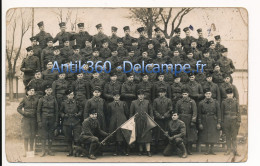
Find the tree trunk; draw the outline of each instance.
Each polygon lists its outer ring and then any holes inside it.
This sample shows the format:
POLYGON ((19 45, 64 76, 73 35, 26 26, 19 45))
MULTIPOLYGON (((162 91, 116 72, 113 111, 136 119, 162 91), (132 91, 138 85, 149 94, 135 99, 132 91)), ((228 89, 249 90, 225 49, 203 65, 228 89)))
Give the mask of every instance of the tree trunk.
POLYGON ((13 77, 11 73, 9 77, 8 76, 9 80, 9 101, 13 101, 14 99, 13 86, 13 77))

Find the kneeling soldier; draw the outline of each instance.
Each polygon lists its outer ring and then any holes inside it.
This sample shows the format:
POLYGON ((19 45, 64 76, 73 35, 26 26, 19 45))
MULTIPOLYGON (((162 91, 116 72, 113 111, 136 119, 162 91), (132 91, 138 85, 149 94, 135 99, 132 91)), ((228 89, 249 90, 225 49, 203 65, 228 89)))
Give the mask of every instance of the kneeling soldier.
POLYGON ((52 89, 50 85, 46 85, 45 87, 45 91, 46 95, 39 99, 38 103, 37 112, 37 118, 38 126, 40 131, 40 135, 42 140, 42 152, 41 157, 45 156, 46 154, 45 143, 46 145, 46 140, 48 140, 48 154, 52 156, 54 155, 52 151, 51 150, 52 145, 52 141, 54 137, 54 130, 56 129, 58 122, 58 104, 55 98, 52 94, 52 89))
POLYGON ((28 96, 27 96, 22 100, 17 109, 18 112, 23 116, 22 121, 22 132, 24 139, 24 143, 25 155, 24 155, 26 158, 26 153, 28 150, 28 144, 30 141, 30 151, 33 151, 34 141, 36 133, 36 128, 37 124, 36 117, 36 113, 38 101, 38 98, 34 95, 35 93, 34 88, 30 86, 27 86, 26 89, 28 96))
POLYGON ((241 116, 239 110, 239 105, 237 99, 233 97, 233 92, 232 88, 226 89, 227 99, 224 100, 221 105, 222 115, 223 116, 222 120, 223 126, 223 130, 226 135, 227 149, 227 153, 226 151, 225 155, 229 155, 231 150, 231 145, 232 143, 233 153, 233 154, 239 156, 239 155, 237 152, 237 137, 241 121, 241 116))
POLYGON ((74 141, 74 145, 77 145, 79 140, 79 137, 81 132, 80 119, 82 115, 82 107, 78 104, 74 98, 74 92, 70 89, 65 92, 66 96, 67 94, 67 98, 66 100, 62 102, 60 110, 61 114, 61 117, 64 118, 63 127, 64 132, 66 141, 68 142, 68 146, 69 152, 67 156, 72 156, 73 154, 72 145, 72 141, 74 141))
POLYGON ((108 136, 108 133, 104 132, 106 131, 101 130, 99 122, 97 118, 98 114, 96 110, 94 109, 90 110, 89 111, 89 117, 85 119, 83 123, 82 124, 82 132, 80 136, 80 142, 86 144, 90 143, 89 152, 89 158, 94 160, 96 159, 95 154, 98 149, 100 145, 99 138, 97 137, 102 136, 108 136))
POLYGON ((185 146, 183 142, 183 140, 186 134, 186 127, 184 122, 178 119, 179 116, 177 112, 174 112, 172 115, 172 120, 169 121, 168 126, 168 132, 165 133, 165 135, 167 135, 169 139, 169 142, 163 153, 165 157, 166 156, 170 156, 172 153, 173 149, 177 146, 177 148, 181 150, 182 152, 182 158, 186 158, 187 156, 187 152, 185 146))

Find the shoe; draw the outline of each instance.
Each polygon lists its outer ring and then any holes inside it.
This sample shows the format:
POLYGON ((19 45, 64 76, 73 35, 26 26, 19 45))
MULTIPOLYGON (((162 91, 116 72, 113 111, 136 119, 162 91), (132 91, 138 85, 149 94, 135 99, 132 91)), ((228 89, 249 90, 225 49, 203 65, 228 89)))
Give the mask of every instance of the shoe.
POLYGON ((187 153, 188 155, 192 155, 192 152, 188 150, 187 153))
POLYGON ((143 154, 143 152, 139 152, 139 154, 137 155, 142 156, 143 154))
POLYGON ((90 156, 89 154, 89 159, 94 160, 96 160, 96 158, 92 153, 90 156))
POLYGON ((152 157, 151 152, 149 150, 147 153, 147 156, 152 157))
POLYGON ((125 153, 125 156, 129 156, 129 154, 127 153, 125 153))

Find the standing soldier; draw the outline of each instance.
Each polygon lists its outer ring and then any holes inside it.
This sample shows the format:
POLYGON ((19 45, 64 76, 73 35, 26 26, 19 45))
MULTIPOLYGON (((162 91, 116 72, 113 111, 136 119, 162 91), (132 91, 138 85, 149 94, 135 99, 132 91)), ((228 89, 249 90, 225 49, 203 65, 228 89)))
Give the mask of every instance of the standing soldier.
POLYGON ((176 48, 174 48, 172 52, 173 56, 171 54, 170 58, 172 59, 170 59, 174 67, 176 64, 182 64, 183 63, 183 59, 181 58, 179 50, 176 48))
POLYGON ((105 116, 104 116, 105 100, 100 97, 101 95, 101 88, 97 86, 94 88, 93 97, 91 99, 87 100, 87 101, 84 108, 84 119, 88 118, 90 114, 90 111, 94 109, 97 111, 98 115, 98 119, 100 126, 101 129, 104 130, 106 129, 105 116))
POLYGON ((117 67, 118 66, 114 66, 121 62, 121 58, 118 57, 118 53, 117 48, 112 48, 111 51, 111 57, 107 58, 106 61, 110 61, 111 65, 112 70, 113 69, 117 67))
POLYGON ((196 58, 197 61, 202 59, 202 51, 198 50, 197 45, 197 40, 196 39, 192 39, 191 42, 191 49, 195 60, 196 58))
POLYGON ((69 59, 73 54, 74 53, 73 50, 70 45, 70 39, 68 38, 63 38, 62 42, 63 40, 63 45, 64 47, 60 49, 61 54, 64 59, 69 59))
MULTIPOLYGON (((125 100, 129 109, 130 109, 130 104, 131 106, 132 101, 136 99, 136 94, 137 86, 134 82, 134 74, 132 73, 126 73, 127 77, 127 81, 123 83, 121 91, 121 97, 124 102, 125 100)), ((129 116, 129 111, 127 114, 127 119, 129 116)))
POLYGON ((43 81, 41 72, 39 70, 35 70, 34 78, 28 83, 28 86, 30 86, 34 89, 35 93, 35 98, 36 96, 39 100, 44 94, 44 81, 43 81))
POLYGON ((203 71, 207 71, 205 72, 213 70, 213 66, 215 62, 215 60, 211 58, 209 53, 209 49, 204 49, 203 54, 201 61, 202 64, 206 64, 206 65, 203 69, 203 71))
POLYGON ((190 31, 189 27, 185 27, 183 30, 185 33, 186 37, 182 39, 183 50, 186 52, 190 47, 192 39, 196 39, 194 37, 190 35, 190 31))
POLYGON ((197 106, 194 100, 189 97, 189 91, 185 88, 183 88, 182 91, 182 99, 181 99, 176 103, 175 112, 177 112, 179 116, 179 119, 185 123, 186 128, 186 132, 185 141, 187 152, 190 155, 192 155, 192 143, 194 143, 197 139, 197 131, 196 127, 197 113, 197 106))
POLYGON ((101 89, 102 90, 103 90, 105 83, 105 81, 100 78, 100 73, 96 72, 97 71, 93 71, 93 78, 90 82, 90 93, 92 98, 92 95, 96 86, 100 87, 101 89))
POLYGON ((59 22, 60 30, 61 30, 56 36, 53 40, 54 43, 58 42, 57 41, 59 42, 59 46, 62 48, 64 45, 63 39, 65 38, 69 38, 69 39, 71 38, 71 34, 68 32, 66 32, 66 24, 65 22, 61 22, 60 24, 59 22))
POLYGON ((211 58, 215 60, 213 61, 218 61, 220 57, 220 53, 216 51, 215 46, 215 44, 213 40, 208 42, 209 48, 209 53, 211 58))
POLYGON ((220 89, 221 85, 224 81, 223 77, 223 73, 220 71, 220 67, 218 63, 214 63, 213 66, 213 72, 212 76, 213 78, 213 82, 217 84, 220 89))
POLYGON ((80 54, 80 46, 79 45, 76 45, 72 46, 74 54, 73 52, 73 55, 72 55, 68 58, 70 62, 71 60, 72 64, 79 62, 81 59, 81 62, 85 61, 80 54))
POLYGON ((181 99, 182 98, 182 94, 183 84, 181 83, 181 79, 179 74, 175 74, 177 75, 174 75, 174 81, 172 85, 171 86, 171 96, 172 98, 173 108, 175 108, 177 101, 181 99))
POLYGON ((30 46, 26 48, 27 52, 27 57, 23 59, 20 70, 23 72, 24 72, 24 75, 23 82, 26 87, 28 84, 34 76, 35 70, 40 70, 40 63, 38 57, 32 55, 34 54, 33 49, 33 48, 34 47, 30 46))
MULTIPOLYGON (((154 29, 155 33, 155 37, 152 39, 154 43, 154 50, 157 50, 161 47, 160 42, 161 39, 165 40, 166 44, 167 42, 165 38, 164 38, 161 29, 160 31, 160 27, 159 29, 158 27, 154 29)), ((168 46, 167 43, 166 45, 168 46)))
POLYGON ((159 80, 154 83, 155 91, 155 98, 159 97, 159 93, 158 93, 160 88, 165 88, 167 92, 166 95, 168 98, 171 98, 171 89, 169 85, 169 84, 164 81, 164 73, 158 73, 157 77, 158 79, 159 80))
POLYGON ((233 96, 239 103, 239 96, 237 88, 234 84, 231 83, 231 79, 230 75, 226 74, 223 75, 224 83, 223 82, 220 86, 220 92, 222 101, 227 98, 226 90, 230 88, 233 90, 233 96))
POLYGON ((132 38, 131 42, 132 44, 131 48, 135 49, 134 50, 135 56, 137 58, 139 58, 140 54, 141 56, 141 51, 138 45, 138 39, 136 38, 132 38))
POLYGON ((111 28, 111 32, 112 34, 109 38, 109 47, 110 49, 115 48, 117 48, 117 42, 119 41, 117 41, 119 37, 117 36, 117 32, 118 28, 113 26, 111 28))
POLYGON ((85 43, 85 47, 82 49, 80 49, 80 53, 85 60, 88 60, 91 56, 93 52, 92 45, 91 41, 92 43, 92 38, 90 38, 86 40, 85 43))
POLYGON ((71 37, 71 40, 76 40, 76 43, 79 47, 81 49, 85 47, 85 42, 88 40, 92 39, 92 36, 86 31, 84 31, 85 27, 84 29, 84 23, 78 23, 77 25, 79 29, 79 32, 75 34, 74 33, 71 37))
POLYGON ((130 117, 134 116, 136 114, 135 118, 136 126, 136 140, 139 145, 139 155, 142 155, 143 153, 143 144, 145 144, 147 154, 150 158, 152 156, 150 150, 150 144, 152 141, 152 131, 150 130, 145 132, 145 130, 147 123, 148 118, 147 114, 151 117, 153 118, 153 112, 152 107, 149 101, 144 99, 144 91, 141 89, 137 91, 138 99, 133 101, 131 104, 130 111, 130 117))
POLYGON ((148 47, 147 51, 149 58, 155 59, 156 57, 156 53, 154 47, 154 41, 152 40, 150 40, 147 42, 148 46, 148 47))
POLYGON ((30 38, 32 49, 33 47, 33 52, 34 56, 38 57, 39 58, 39 62, 41 58, 41 54, 42 50, 40 46, 38 45, 37 44, 38 41, 36 37, 35 36, 30 38))
POLYGON ((103 33, 103 29, 102 24, 97 24, 96 27, 98 32, 97 34, 93 36, 92 46, 93 48, 96 47, 99 49, 100 49, 102 45, 101 41, 104 39, 108 39, 107 40, 109 39, 108 36, 103 33))
POLYGON ((41 57, 41 65, 42 71, 46 69, 47 62, 53 58, 53 38, 51 37, 47 37, 49 38, 46 38, 47 43, 47 47, 46 47, 42 50, 41 57))
POLYGON ((102 48, 100 48, 100 52, 99 50, 100 56, 101 58, 106 59, 110 57, 111 55, 111 50, 118 48, 116 47, 109 48, 109 41, 106 39, 104 39, 100 42, 102 42, 102 48))
POLYGON ((215 37, 214 35, 215 41, 216 43, 215 48, 218 53, 221 53, 221 51, 224 47, 225 48, 221 43, 221 39, 220 35, 216 35, 215 37))
POLYGON ((39 43, 39 46, 42 48, 40 49, 44 49, 47 45, 47 41, 48 42, 46 39, 53 36, 50 35, 50 33, 46 33, 44 29, 44 22, 42 21, 37 24, 40 30, 40 32, 35 36, 37 39, 39 43))
MULTIPOLYGON (((154 100, 153 105, 154 116, 155 120, 160 127, 162 127, 163 131, 167 129, 167 125, 170 119, 171 114, 170 116, 172 109, 173 111, 172 103, 171 99, 167 98, 166 95, 166 90, 165 88, 161 88, 160 90, 159 88, 159 97, 154 100)), ((160 128, 156 127, 154 131, 156 132, 154 133, 155 139, 155 152, 159 151, 158 150, 159 142, 160 140, 164 141, 163 144, 167 143, 166 142, 164 135, 164 133, 162 133, 160 128)))
POLYGON ((187 152, 184 143, 184 139, 186 135, 186 127, 184 122, 180 120, 179 119, 179 115, 177 112, 173 112, 171 116, 172 119, 169 122, 167 128, 167 132, 165 133, 168 137, 169 141, 168 145, 166 147, 163 152, 164 156, 170 156, 176 147, 181 150, 182 155, 181 153, 180 157, 185 158, 187 158, 187 152))
POLYGON ((65 139, 68 143, 68 148, 69 152, 67 156, 72 156, 73 154, 73 150, 72 145, 78 145, 81 132, 81 127, 80 123, 82 114, 82 107, 78 104, 74 98, 74 94, 72 90, 68 89, 70 90, 66 90, 65 94, 67 95, 67 99, 62 102, 60 109, 61 117, 64 118, 63 127, 63 128, 65 135, 65 139), (73 140, 73 144, 72 142, 73 140))
POLYGON ((24 98, 23 99, 17 108, 17 111, 23 116, 22 121, 22 126, 21 124, 23 139, 24 137, 24 146, 25 152, 24 157, 26 157, 26 153, 28 150, 28 143, 30 146, 30 151, 33 151, 34 143, 36 132, 37 121, 36 116, 38 102, 38 98, 35 95, 35 91, 33 87, 31 86, 26 86, 27 96, 24 98))
POLYGON ((174 30, 175 36, 173 36, 170 40, 169 45, 169 47, 172 51, 176 46, 177 44, 181 42, 182 39, 180 38, 181 32, 180 28, 177 28, 174 30))
POLYGON ((151 104, 154 98, 154 87, 153 83, 149 80, 149 77, 147 73, 142 73, 141 76, 142 76, 142 80, 137 86, 137 90, 142 89, 143 89, 145 97, 144 98, 150 102, 151 104))
POLYGON ((206 150, 205 155, 206 155, 210 154, 215 155, 214 150, 213 152, 214 144, 218 142, 219 140, 221 125, 220 126, 221 120, 221 113, 220 106, 217 100, 215 100, 211 97, 212 95, 210 89, 204 89, 205 97, 205 99, 200 102, 198 108, 198 113, 199 133, 199 143, 205 143, 206 145, 206 150), (210 147, 209 149, 209 145, 210 143, 210 147))
POLYGON ((210 72, 209 71, 206 75, 206 81, 203 85, 203 89, 205 89, 209 88, 212 94, 212 98, 218 101, 218 103, 221 103, 221 99, 220 92, 218 85, 212 82, 212 73, 210 72))
POLYGON ((197 28, 198 36, 199 36, 197 40, 198 48, 197 46, 198 50, 199 50, 203 52, 207 47, 208 39, 203 37, 203 32, 201 28, 199 28, 198 30, 197 28))
MULTIPOLYGON (((120 95, 117 90, 113 94, 114 101, 108 104, 108 112, 112 113, 111 114, 111 117, 109 125, 109 132, 111 133, 114 131, 124 123, 127 121, 127 114, 129 114, 129 109, 126 103, 125 102, 120 100, 120 95)), ((114 140, 116 143, 116 147, 115 151, 114 156, 118 155, 118 151, 124 152, 123 153, 127 156, 128 156, 129 150, 128 146, 125 140, 121 130, 119 129, 114 135, 114 140)))
POLYGON ((118 45, 117 50, 119 58, 122 58, 127 57, 128 54, 127 49, 126 50, 123 46, 123 39, 122 38, 118 38, 117 41, 117 47, 118 45))
POLYGON ((227 89, 226 90, 227 98, 223 101, 221 105, 222 117, 222 124, 223 130, 226 136, 227 150, 225 154, 225 155, 229 155, 231 151, 231 144, 232 146, 233 154, 237 156, 239 156, 239 154, 237 152, 237 137, 240 126, 241 121, 241 117, 239 109, 239 104, 236 98, 233 98, 233 89, 231 88, 227 89))
POLYGON ((37 110, 37 120, 41 138, 42 142, 42 152, 41 157, 45 156, 48 152, 49 155, 53 156, 54 154, 51 150, 52 145, 52 141, 54 137, 54 130, 56 129, 58 122, 58 104, 55 98, 52 94, 52 89, 50 85, 46 85, 45 87, 45 91, 46 95, 39 99, 37 110), (48 141, 48 150, 46 153, 45 145, 46 147, 46 141, 48 141))
POLYGON ((59 74, 57 70, 53 70, 52 72, 53 64, 51 60, 49 60, 49 61, 46 66, 47 66, 47 69, 42 72, 42 77, 45 83, 45 85, 50 84, 48 85, 52 85, 52 84, 56 79, 57 81, 58 75, 59 74))
MULTIPOLYGON (((60 46, 54 46, 53 49, 53 56, 51 60, 52 60, 53 64, 54 64, 56 60, 56 63, 60 66, 61 66, 62 63, 64 59, 65 58, 61 56, 63 55, 59 54, 61 53, 60 50, 60 46)), ((62 69, 60 67, 58 68, 62 69)))
POLYGON ((122 62, 119 62, 115 64, 116 69, 115 73, 116 71, 117 77, 117 79, 122 85, 127 79, 126 73, 123 72, 122 69, 123 71, 122 62))
POLYGON ((104 61, 104 60, 101 56, 100 58, 100 54, 98 48, 93 48, 93 52, 92 55, 88 60, 93 62, 93 65, 92 65, 94 69, 95 64, 99 61, 104 61))
POLYGON ((146 48, 147 50, 147 45, 148 47, 147 43, 149 39, 145 37, 145 34, 144 27, 141 27, 137 29, 138 32, 140 36, 139 36, 138 40, 138 44, 141 51, 145 50, 146 48))
POLYGON ((89 117, 85 118, 84 122, 82 124, 82 131, 80 137, 80 142, 85 144, 89 144, 90 142, 89 153, 89 159, 95 160, 96 159, 95 154, 97 151, 100 145, 99 138, 101 136, 106 137, 104 136, 108 136, 108 133, 101 129, 100 124, 98 118, 100 115, 97 110, 93 109, 92 109, 90 110, 89 111, 89 117))
POLYGON ((130 35, 130 27, 128 26, 127 26, 123 27, 123 28, 125 35, 123 38, 124 47, 127 49, 131 48, 132 46, 132 41, 133 37, 131 36, 130 35))
POLYGON ((57 101, 59 108, 60 108, 62 102, 66 99, 66 95, 65 93, 68 88, 68 83, 69 85, 68 81, 65 80, 66 74, 62 72, 63 73, 59 73, 58 77, 60 77, 52 83, 52 88, 53 94, 57 101))

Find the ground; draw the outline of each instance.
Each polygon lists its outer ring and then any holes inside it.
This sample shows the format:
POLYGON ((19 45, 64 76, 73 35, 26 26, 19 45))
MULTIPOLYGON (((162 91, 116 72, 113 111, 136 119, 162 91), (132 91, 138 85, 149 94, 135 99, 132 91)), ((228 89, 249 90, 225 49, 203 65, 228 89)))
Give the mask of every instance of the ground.
MULTIPOLYGON (((139 156, 136 154, 130 154, 130 156, 113 156, 109 153, 105 153, 103 156, 99 156, 96 160, 90 160, 85 157, 67 157, 65 152, 56 152, 55 156, 51 156, 41 157, 36 153, 35 157, 31 158, 27 158, 23 157, 23 142, 21 138, 19 126, 21 117, 17 113, 16 109, 19 103, 20 102, 13 102, 11 103, 7 103, 6 108, 6 148, 5 146, 7 160, 10 162, 71 162, 130 162, 242 162, 247 160, 247 141, 244 142, 238 145, 238 150, 241 156, 235 158, 231 155, 229 156, 225 156, 223 150, 220 152, 216 152, 217 155, 204 155, 202 151, 201 153, 196 152, 184 159, 180 158, 177 156, 165 157, 160 153, 152 156, 151 158, 146 156, 139 156)), ((242 124, 240 130, 240 136, 247 136, 247 116, 242 116, 242 124)))

